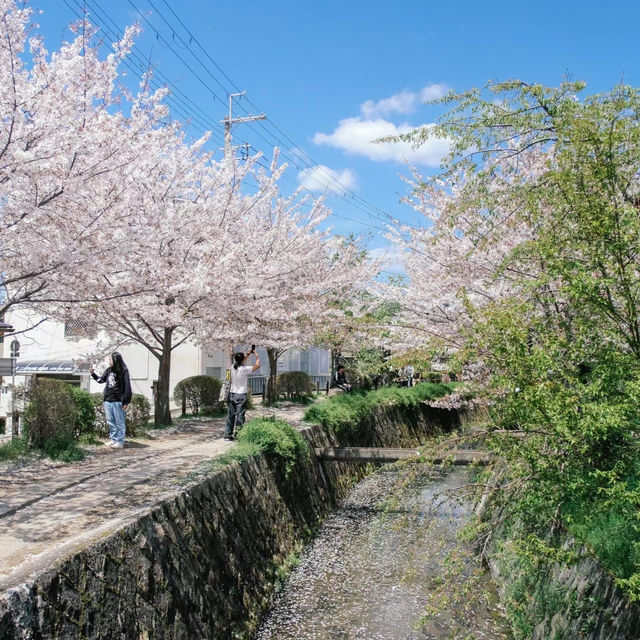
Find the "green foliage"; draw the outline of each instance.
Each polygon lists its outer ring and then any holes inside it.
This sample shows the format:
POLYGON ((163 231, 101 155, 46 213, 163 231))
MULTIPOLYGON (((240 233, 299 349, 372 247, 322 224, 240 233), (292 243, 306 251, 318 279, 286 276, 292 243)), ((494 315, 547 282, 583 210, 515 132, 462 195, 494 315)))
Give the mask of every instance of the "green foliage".
POLYGON ((126 434, 131 437, 135 437, 141 435, 147 430, 150 417, 151 406, 148 400, 144 395, 138 394, 133 394, 126 416, 126 434))
POLYGON ((178 406, 182 406, 183 396, 186 401, 186 405, 193 415, 198 415, 201 410, 211 410, 217 408, 219 404, 219 396, 222 382, 213 376, 200 375, 187 378, 179 382, 174 389, 174 401, 178 406))
POLYGON ((101 392, 96 392, 91 394, 94 412, 94 429, 97 434, 102 437, 106 437, 109 435, 109 431, 105 416, 103 402, 104 404, 104 394, 101 392))
POLYGON ((281 460, 284 464, 286 475, 290 474, 298 459, 309 456, 309 448, 305 440, 296 429, 283 420, 272 418, 261 418, 248 421, 238 433, 237 437, 240 444, 251 444, 268 455, 281 460))
MULTIPOLYGON (((472 304, 471 291, 458 290, 466 311, 464 356, 468 362, 482 362, 487 373, 484 390, 493 422, 500 428, 489 443, 505 463, 492 483, 492 508, 486 514, 488 531, 512 520, 522 525, 510 533, 514 546, 528 549, 526 555, 533 568, 548 560, 549 551, 543 544, 530 545, 531 540, 545 540, 539 532, 566 528, 610 569, 631 599, 640 599, 640 524, 638 514, 640 401, 640 205, 638 168, 640 164, 640 90, 621 85, 604 94, 582 97, 584 82, 564 82, 558 89, 514 80, 447 96, 441 102, 451 107, 435 127, 423 128, 401 138, 419 145, 431 137, 451 139, 451 152, 439 180, 450 186, 455 179, 457 192, 447 209, 449 228, 466 237, 495 263, 483 278, 501 280, 510 292, 502 298, 491 295, 478 306, 472 304), (461 224, 470 213, 479 229, 461 224)), ((521 598, 532 598, 552 617, 554 609, 553 598, 523 582, 521 598)), ((560 545, 562 538, 552 538, 547 546, 560 545)))
POLYGON ((299 400, 310 399, 315 392, 315 388, 310 377, 307 373, 300 371, 292 371, 279 374, 277 383, 279 392, 290 400, 299 400))
POLYGON ((26 438, 15 438, 0 446, 0 461, 14 460, 28 454, 28 448, 26 438))
POLYGON ((92 395, 88 392, 76 386, 71 387, 75 409, 75 431, 77 435, 95 433, 95 410, 92 395))
POLYGON ((235 462, 241 462, 247 459, 255 456, 260 453, 260 449, 255 443, 245 441, 238 443, 212 461, 211 465, 214 469, 227 466, 235 462))
POLYGON ((453 390, 453 385, 422 383, 410 388, 396 388, 386 387, 376 391, 356 392, 330 397, 312 406, 305 412, 304 419, 310 422, 318 423, 337 432, 346 431, 354 431, 359 427, 360 423, 370 417, 374 408, 382 405, 409 406, 415 406, 426 400, 430 400, 447 395, 453 390))
POLYGON ((78 446, 78 442, 72 437, 64 435, 47 438, 43 443, 41 449, 46 456, 52 459, 69 463, 84 460, 86 456, 85 452, 78 446))
POLYGON ((74 393, 71 386, 58 380, 45 378, 36 378, 32 383, 28 393, 28 399, 29 403, 24 414, 26 435, 29 446, 35 448, 42 448, 45 442, 50 439, 58 438, 73 439, 76 429, 76 406, 74 400, 74 393))

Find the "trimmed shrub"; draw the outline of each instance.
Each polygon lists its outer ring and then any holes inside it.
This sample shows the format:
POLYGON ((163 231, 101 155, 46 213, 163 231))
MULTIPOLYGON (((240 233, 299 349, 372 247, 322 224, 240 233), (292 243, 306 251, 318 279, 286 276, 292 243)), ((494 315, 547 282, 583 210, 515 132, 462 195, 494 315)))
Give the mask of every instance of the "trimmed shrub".
POLYGON ((75 409, 75 435, 92 434, 96 432, 95 415, 94 405, 92 395, 88 392, 78 387, 72 386, 71 387, 75 409))
POLYGON ((127 412, 126 421, 126 435, 133 437, 139 435, 146 430, 150 419, 151 409, 149 400, 144 395, 138 394, 133 394, 132 399, 127 412))
POLYGON ((73 388, 69 385, 58 380, 45 378, 35 378, 32 383, 27 393, 28 405, 24 414, 27 441, 30 447, 42 448, 46 440, 56 438, 72 439, 75 435, 77 413, 73 388))
POLYGON ((312 397, 315 389, 311 379, 307 373, 300 371, 292 371, 279 374, 277 383, 279 392, 283 395, 290 399, 303 399, 312 397))
POLYGON ((222 382, 213 376, 200 375, 187 378, 179 382, 174 389, 174 401, 178 406, 182 406, 183 396, 186 400, 186 404, 190 413, 197 416, 201 410, 209 410, 217 408, 219 404, 219 396, 222 382))

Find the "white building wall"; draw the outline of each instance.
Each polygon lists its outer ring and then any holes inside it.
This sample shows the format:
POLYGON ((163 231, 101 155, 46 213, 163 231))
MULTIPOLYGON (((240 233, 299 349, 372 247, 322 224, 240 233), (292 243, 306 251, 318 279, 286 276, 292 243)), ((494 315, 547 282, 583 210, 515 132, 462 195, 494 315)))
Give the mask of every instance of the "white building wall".
MULTIPOLYGON (((26 334, 18 336, 21 345, 18 363, 31 360, 38 361, 72 360, 80 364, 81 387, 93 393, 102 391, 104 387, 93 380, 88 373, 88 367, 92 364, 99 376, 108 366, 108 358, 101 361, 86 358, 96 350, 96 341, 85 339, 80 340, 65 337, 65 324, 48 319, 32 329, 26 334)), ((152 385, 157 378, 158 361, 143 345, 132 343, 117 348, 129 369, 133 393, 141 394, 153 402, 152 385)), ((200 374, 202 369, 200 348, 190 343, 184 343, 172 352, 170 389, 173 396, 173 387, 184 378, 200 374)), ((18 330, 34 325, 37 319, 19 312, 13 312, 7 320, 18 330)), ((28 376, 16 376, 16 384, 24 384, 28 376)), ((177 408, 171 397, 172 408, 177 408)), ((4 402, 0 401, 0 407, 4 406, 4 402)))
MULTIPOLYGON (((99 361, 91 360, 90 354, 96 351, 96 341, 65 337, 65 323, 48 320, 35 326, 39 318, 20 312, 13 312, 6 318, 18 331, 34 325, 27 334, 17 336, 20 342, 20 356, 18 363, 29 361, 73 361, 78 363, 81 387, 93 393, 102 391, 103 387, 91 378, 87 369, 92 364, 99 375, 108 367, 108 360, 99 361)), ((172 409, 180 408, 173 402, 173 390, 176 384, 185 378, 196 375, 210 375, 222 379, 230 365, 223 350, 209 349, 185 342, 172 352, 170 388, 172 409)), ((118 348, 129 370, 133 392, 144 396, 153 401, 152 385, 158 375, 158 361, 143 345, 132 343, 118 348)), ((329 351, 315 348, 304 350, 293 348, 283 353, 278 362, 278 372, 302 370, 313 376, 328 376, 330 365, 329 351)), ((254 376, 269 376, 269 364, 266 349, 258 346, 257 350, 261 361, 261 366, 254 376)), ((10 413, 10 395, 7 391, 9 380, 5 379, 4 393, 0 393, 0 417, 10 413)), ((16 384, 25 384, 29 376, 16 375, 16 384)), ((241 350, 249 349, 247 344, 241 350)))

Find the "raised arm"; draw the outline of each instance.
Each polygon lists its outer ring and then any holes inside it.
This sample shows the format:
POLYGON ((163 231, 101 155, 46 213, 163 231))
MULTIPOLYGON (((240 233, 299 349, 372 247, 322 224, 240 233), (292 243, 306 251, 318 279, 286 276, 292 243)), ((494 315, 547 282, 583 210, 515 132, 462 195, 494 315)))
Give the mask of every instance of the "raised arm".
POLYGON ((260 361, 257 352, 253 351, 249 351, 245 356, 245 358, 243 362, 243 366, 244 365, 253 352, 254 356, 255 354, 255 362, 252 368, 252 372, 254 372, 260 368, 260 361))
POLYGON ((95 372, 94 368, 90 366, 90 373, 93 379, 97 382, 101 384, 105 383, 107 378, 107 373, 108 369, 104 372, 102 376, 99 377, 95 372))

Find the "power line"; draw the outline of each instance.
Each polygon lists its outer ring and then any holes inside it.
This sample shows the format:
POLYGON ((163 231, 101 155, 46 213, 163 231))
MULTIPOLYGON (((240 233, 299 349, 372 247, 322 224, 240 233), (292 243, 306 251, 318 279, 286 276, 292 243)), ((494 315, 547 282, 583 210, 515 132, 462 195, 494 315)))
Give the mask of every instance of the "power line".
MULTIPOLYGON (((302 155, 314 166, 300 167, 299 163, 286 152, 282 152, 283 156, 300 171, 313 169, 326 178, 327 190, 325 196, 339 199, 365 215, 387 222, 396 220, 387 213, 369 203, 328 173, 303 150, 279 127, 273 121, 267 121, 302 155)), ((206 113, 192 100, 181 91, 165 76, 154 68, 154 74, 165 81, 166 85, 170 86, 175 93, 175 100, 171 95, 167 97, 167 101, 182 118, 197 123, 203 131, 209 130, 218 140, 222 139, 216 123, 213 127, 206 113), (199 114, 189 114, 189 103, 199 114)), ((148 2, 176 38, 223 91, 229 93, 224 86, 192 50, 190 44, 194 42, 206 57, 233 87, 238 87, 204 48, 167 2, 162 0, 172 14, 188 34, 190 39, 188 43, 175 31, 170 23, 150 0, 148 2)), ((162 35, 136 5, 132 0, 127 1, 156 35, 157 39, 163 43, 198 80, 209 92, 213 97, 222 103, 222 99, 173 47, 169 41, 162 35)), ((146 60, 133 47, 131 52, 142 73, 133 70, 125 57, 125 63, 140 79, 145 72, 146 60)), ((108 20, 115 28, 116 39, 120 39, 121 34, 114 20, 94 1, 88 0, 102 16, 102 20, 108 20)), ((259 122, 260 127, 282 148, 287 148, 281 139, 267 128, 263 123, 259 122)), ((274 144, 249 123, 249 128, 268 145, 275 148, 274 144)), ((364 224, 352 218, 336 214, 337 217, 360 224, 364 224)), ((381 227, 369 224, 365 225, 384 231, 381 227)), ((102 27, 108 35, 110 30, 102 24, 102 27)), ((246 101, 258 111, 254 102, 246 101)), ((249 142, 243 139, 243 146, 248 146, 249 142)), ((82 10, 79 0, 74 0, 82 10)), ((156 87, 162 86, 155 80, 156 87)), ((68 7, 73 8, 64 0, 68 7)))
MULTIPOLYGON (((156 13, 183 45, 223 90, 225 90, 224 86, 218 79, 191 49, 190 44, 193 42, 236 91, 240 91, 237 85, 208 52, 167 2, 167 0, 162 1, 189 36, 190 40, 188 44, 177 32, 157 7, 152 0, 146 0, 156 13)), ((359 203, 359 209, 369 215, 369 210, 378 218, 395 221, 394 217, 381 209, 373 205, 344 185, 332 175, 328 173, 306 152, 299 146, 270 118, 268 122, 295 148, 308 159, 310 163, 332 183, 346 194, 351 194, 352 199, 359 203)), ((286 147, 280 138, 269 132, 266 125, 261 122, 259 126, 273 136, 281 147, 286 147)), ((249 127, 271 146, 274 145, 263 137, 253 126, 249 127)), ((300 170, 298 163, 286 154, 282 154, 290 159, 292 164, 300 170)), ((257 112, 261 111, 250 99, 246 100, 257 112)), ((131 0, 127 1, 139 11, 131 0)), ((153 28, 157 35, 159 33, 153 28)), ((305 167, 309 169, 313 167, 305 167)))

